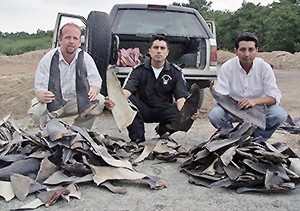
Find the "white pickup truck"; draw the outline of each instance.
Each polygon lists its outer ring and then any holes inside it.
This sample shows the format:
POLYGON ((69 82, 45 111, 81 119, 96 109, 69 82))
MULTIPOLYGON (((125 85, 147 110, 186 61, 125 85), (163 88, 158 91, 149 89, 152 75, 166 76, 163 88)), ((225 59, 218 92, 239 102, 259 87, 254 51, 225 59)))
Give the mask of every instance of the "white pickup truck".
POLYGON ((153 34, 162 34, 166 36, 170 43, 170 52, 167 59, 181 67, 186 80, 190 85, 196 83, 202 88, 201 95, 202 103, 204 95, 203 88, 208 87, 211 81, 217 77, 217 44, 215 36, 215 26, 213 22, 207 23, 199 13, 194 9, 185 7, 160 5, 134 4, 116 4, 112 9, 110 14, 98 11, 91 11, 87 19, 82 16, 63 13, 59 13, 57 18, 53 40, 53 47, 58 45, 59 30, 62 26, 62 19, 63 17, 80 19, 84 26, 83 32, 84 36, 83 49, 87 51, 94 59, 100 74, 104 81, 102 89, 104 96, 106 92, 105 82, 107 65, 115 65, 115 70, 120 81, 123 82, 133 67, 130 65, 119 65, 120 49, 126 49, 137 48, 142 55, 147 56, 149 46, 148 41, 153 34))

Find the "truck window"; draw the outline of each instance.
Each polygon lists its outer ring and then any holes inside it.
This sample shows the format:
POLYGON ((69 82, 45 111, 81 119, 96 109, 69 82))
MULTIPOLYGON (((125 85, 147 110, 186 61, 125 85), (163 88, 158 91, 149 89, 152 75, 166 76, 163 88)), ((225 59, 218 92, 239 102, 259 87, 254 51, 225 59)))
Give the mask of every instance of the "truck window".
POLYGON ((207 37, 207 35, 196 16, 192 13, 175 12, 169 11, 137 10, 132 9, 128 10, 119 10, 115 20, 113 24, 113 32, 117 34, 164 34, 170 36, 197 37, 207 37))

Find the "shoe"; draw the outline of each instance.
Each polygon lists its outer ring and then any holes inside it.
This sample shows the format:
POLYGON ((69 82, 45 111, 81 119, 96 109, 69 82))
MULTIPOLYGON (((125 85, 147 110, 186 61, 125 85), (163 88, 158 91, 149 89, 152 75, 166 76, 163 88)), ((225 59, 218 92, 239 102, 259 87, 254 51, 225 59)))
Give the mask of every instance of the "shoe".
POLYGON ((170 133, 168 129, 167 129, 165 125, 159 124, 155 127, 155 131, 159 136, 160 134, 160 137, 166 134, 167 133, 171 134, 170 133))

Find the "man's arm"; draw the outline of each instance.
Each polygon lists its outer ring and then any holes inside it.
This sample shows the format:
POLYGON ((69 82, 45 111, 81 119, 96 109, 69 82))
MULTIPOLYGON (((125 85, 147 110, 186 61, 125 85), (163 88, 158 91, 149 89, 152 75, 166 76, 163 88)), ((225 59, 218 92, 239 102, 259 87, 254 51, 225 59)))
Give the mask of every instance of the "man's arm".
POLYGON ((39 102, 46 104, 46 103, 50 103, 55 99, 55 95, 51 92, 47 90, 39 90, 38 92, 37 90, 35 94, 39 102))
POLYGON ((92 86, 94 85, 90 86, 90 89, 88 93, 89 100, 92 101, 96 100, 98 95, 100 92, 100 87, 96 86, 92 86))
POLYGON ((123 92, 126 98, 128 99, 132 94, 129 90, 125 89, 123 89, 123 92))
POLYGON ((252 107, 256 105, 268 105, 266 106, 272 105, 276 103, 276 99, 275 98, 270 96, 265 96, 267 97, 259 98, 250 99, 248 98, 244 98, 238 102, 237 107, 237 108, 242 109, 246 109, 252 107))
POLYGON ((178 100, 177 98, 176 105, 178 110, 181 111, 182 108, 186 100, 185 98, 179 98, 178 100))

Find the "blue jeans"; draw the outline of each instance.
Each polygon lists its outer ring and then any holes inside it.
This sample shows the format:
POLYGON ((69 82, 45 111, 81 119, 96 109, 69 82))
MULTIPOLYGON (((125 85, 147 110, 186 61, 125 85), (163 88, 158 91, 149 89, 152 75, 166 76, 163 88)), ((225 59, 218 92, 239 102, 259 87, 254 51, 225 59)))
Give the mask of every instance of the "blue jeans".
MULTIPOLYGON (((272 105, 267 107, 266 120, 266 128, 267 129, 263 130, 257 127, 253 133, 252 136, 255 138, 260 136, 262 141, 265 141, 270 138, 276 129, 285 121, 287 117, 287 113, 286 112, 283 108, 277 105, 272 105)), ((219 106, 216 106, 209 114, 209 119, 212 125, 217 129, 222 129, 220 128, 227 130, 233 129, 233 127, 232 123, 236 122, 239 120, 238 119, 219 106)))

